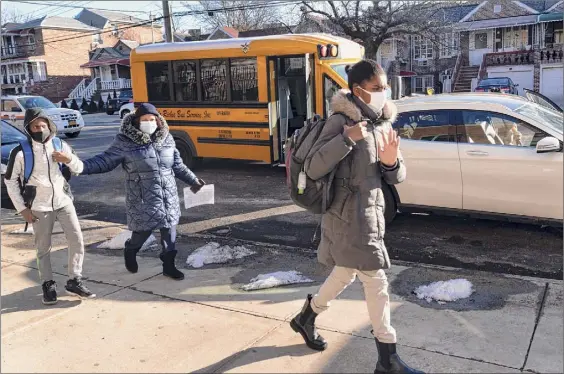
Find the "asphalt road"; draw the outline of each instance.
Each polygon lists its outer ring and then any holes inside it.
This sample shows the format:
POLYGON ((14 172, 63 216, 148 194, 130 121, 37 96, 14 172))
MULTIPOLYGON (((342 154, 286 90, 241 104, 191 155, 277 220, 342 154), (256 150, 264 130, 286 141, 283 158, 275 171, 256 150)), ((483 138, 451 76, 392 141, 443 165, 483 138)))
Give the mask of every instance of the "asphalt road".
MULTIPOLYGON (((471 219, 412 214, 400 215, 387 230, 386 242, 392 259, 421 262, 506 273, 562 279, 562 231, 538 226, 471 219)), ((182 207, 181 224, 224 217, 230 217, 285 206, 292 204, 285 185, 284 169, 252 163, 227 160, 206 160, 194 172, 207 182, 215 185, 215 204, 186 210, 182 207)), ((290 247, 313 248, 312 239, 318 223, 318 218, 305 212, 299 212, 252 219, 247 218, 237 223, 212 228, 203 234, 224 238, 230 238, 285 245, 290 247)), ((71 184, 78 213, 93 219, 122 223, 126 223, 125 208, 124 180, 122 171, 119 167, 110 173, 100 175, 72 177, 71 184)), ((77 139, 65 139, 83 160, 107 149, 119 128, 119 115, 94 114, 85 116, 87 126, 77 139)), ((185 185, 178 180, 181 199, 185 185)), ((12 218, 2 215, 3 222, 12 218)))

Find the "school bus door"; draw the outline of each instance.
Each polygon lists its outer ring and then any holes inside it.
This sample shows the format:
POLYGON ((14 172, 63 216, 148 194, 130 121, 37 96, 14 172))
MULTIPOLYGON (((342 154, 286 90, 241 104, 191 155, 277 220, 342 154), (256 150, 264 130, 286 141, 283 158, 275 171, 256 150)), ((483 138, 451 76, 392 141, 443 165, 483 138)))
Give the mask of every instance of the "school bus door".
POLYGON ((278 80, 277 59, 270 57, 268 60, 268 98, 269 120, 271 147, 271 164, 274 165, 281 162, 281 153, 282 151, 280 142, 279 115, 278 80))

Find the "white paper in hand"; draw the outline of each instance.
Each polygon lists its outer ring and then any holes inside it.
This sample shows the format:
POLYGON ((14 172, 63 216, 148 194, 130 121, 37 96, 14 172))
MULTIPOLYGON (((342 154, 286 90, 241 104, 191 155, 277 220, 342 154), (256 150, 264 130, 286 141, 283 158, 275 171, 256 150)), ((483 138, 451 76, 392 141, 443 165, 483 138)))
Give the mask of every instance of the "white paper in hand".
POLYGON ((214 204, 214 184, 204 185, 196 195, 191 191, 189 187, 184 189, 184 195, 185 209, 190 209, 190 208, 202 205, 214 204))

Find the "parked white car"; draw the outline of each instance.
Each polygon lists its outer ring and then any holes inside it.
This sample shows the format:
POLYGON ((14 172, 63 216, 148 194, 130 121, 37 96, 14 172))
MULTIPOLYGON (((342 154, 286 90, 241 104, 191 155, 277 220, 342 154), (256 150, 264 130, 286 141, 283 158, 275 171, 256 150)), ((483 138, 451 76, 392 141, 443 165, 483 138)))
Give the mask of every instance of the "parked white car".
POLYGON ((122 105, 119 110, 119 112, 120 118, 122 119, 128 114, 135 111, 134 104, 133 102, 122 105))
POLYGON ((399 112, 398 120, 392 125, 402 138, 400 147, 407 167, 407 178, 405 182, 385 190, 387 204, 386 215, 388 220, 392 220, 398 207, 400 211, 453 212, 481 216, 505 217, 511 220, 531 220, 562 225, 563 213, 563 113, 545 107, 519 96, 487 93, 464 93, 435 95, 402 99, 396 102, 399 112))
POLYGON ((56 125, 58 134, 64 134, 70 138, 74 138, 78 136, 85 124, 84 120, 80 112, 75 110, 64 108, 60 108, 44 97, 40 96, 34 96, 17 95, 13 96, 1 96, 1 115, 2 119, 7 120, 23 131, 23 122, 26 109, 37 107, 42 108, 56 125))

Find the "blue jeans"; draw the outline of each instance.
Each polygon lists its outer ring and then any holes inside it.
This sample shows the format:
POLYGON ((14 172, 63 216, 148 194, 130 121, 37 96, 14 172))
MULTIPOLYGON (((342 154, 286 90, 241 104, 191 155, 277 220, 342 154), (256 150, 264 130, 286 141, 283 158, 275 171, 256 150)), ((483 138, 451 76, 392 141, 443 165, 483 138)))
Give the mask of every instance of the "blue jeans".
MULTIPOLYGON (((162 252, 175 251, 176 233, 176 226, 172 226, 171 228, 160 228, 161 238, 162 252)), ((126 249, 131 250, 139 250, 150 236, 153 233, 150 231, 134 231, 130 240, 126 242, 126 249)))

